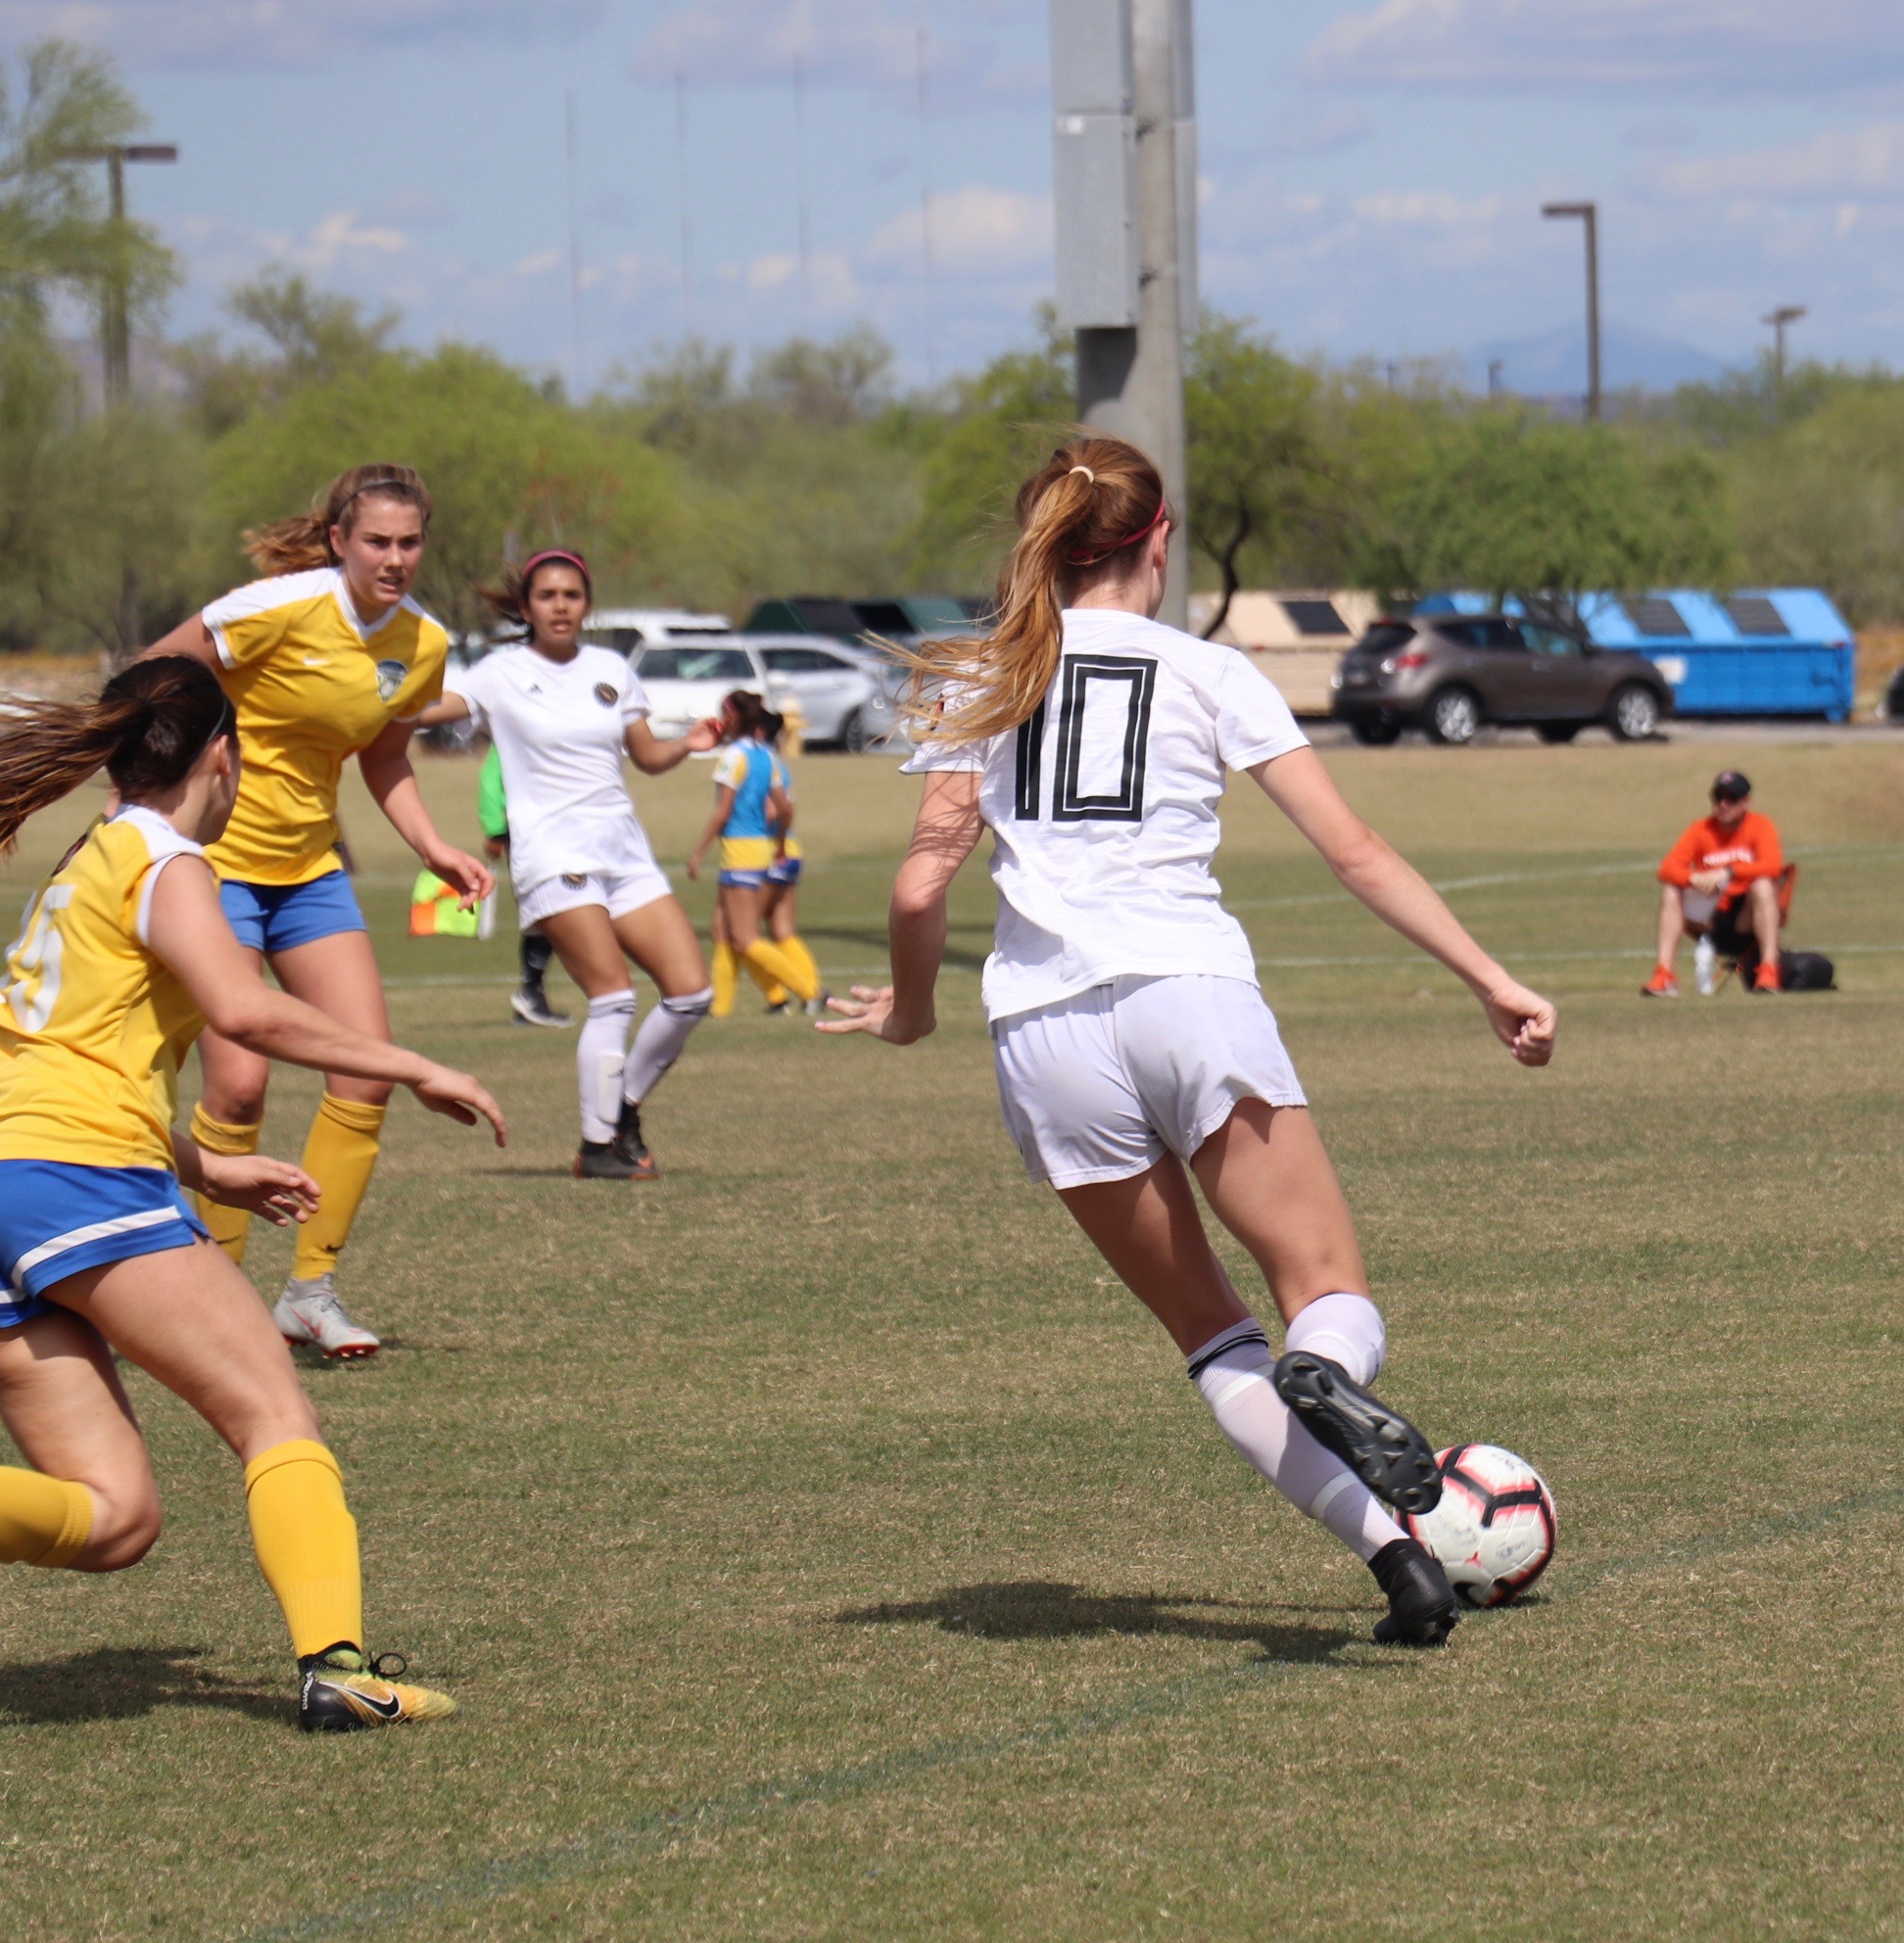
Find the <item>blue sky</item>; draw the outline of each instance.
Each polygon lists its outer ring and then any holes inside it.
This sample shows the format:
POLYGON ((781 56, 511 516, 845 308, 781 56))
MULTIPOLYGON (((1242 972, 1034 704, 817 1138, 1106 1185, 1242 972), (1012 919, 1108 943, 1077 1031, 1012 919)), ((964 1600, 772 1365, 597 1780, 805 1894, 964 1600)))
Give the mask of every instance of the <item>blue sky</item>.
MULTIPOLYGON (((1051 284, 1046 12, 1039 0, 0 0, 0 49, 54 31, 110 49, 181 165, 133 170, 130 193, 189 265, 174 327, 217 324, 221 290, 273 261, 403 314, 408 340, 478 340, 528 365, 593 383, 689 330, 749 344, 869 320, 895 344, 907 379, 942 376, 1027 337, 1029 310, 1051 284), (573 101, 579 301, 571 264, 569 105, 573 101), (930 192, 934 272, 928 287, 921 250, 923 192, 930 192), (806 71, 804 149, 794 141, 794 55, 806 71), (809 235, 804 296, 798 271, 801 202, 809 235), (930 113, 918 113, 922 30, 930 113)), ((1598 198, 1606 317, 1741 362, 1767 338, 1756 320, 1776 303, 1807 305, 1793 347, 1824 356, 1904 362, 1904 7, 1895 0, 1196 0, 1204 295, 1223 308, 1253 315, 1295 351, 1392 358, 1455 354, 1568 324, 1580 311, 1579 227, 1540 221, 1544 198, 1598 198)))

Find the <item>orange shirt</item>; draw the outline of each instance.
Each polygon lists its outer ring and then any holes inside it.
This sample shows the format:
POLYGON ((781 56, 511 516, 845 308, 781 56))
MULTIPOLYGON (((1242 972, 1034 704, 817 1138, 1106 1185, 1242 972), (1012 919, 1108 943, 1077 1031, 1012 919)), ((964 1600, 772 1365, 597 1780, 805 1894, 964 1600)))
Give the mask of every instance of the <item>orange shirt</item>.
POLYGON ((1724 829, 1710 817, 1695 822, 1685 830, 1657 870, 1659 881, 1687 888, 1695 873, 1724 869, 1731 874, 1722 900, 1730 904, 1753 879, 1777 877, 1785 867, 1779 835, 1770 818, 1749 810, 1733 829, 1724 829))

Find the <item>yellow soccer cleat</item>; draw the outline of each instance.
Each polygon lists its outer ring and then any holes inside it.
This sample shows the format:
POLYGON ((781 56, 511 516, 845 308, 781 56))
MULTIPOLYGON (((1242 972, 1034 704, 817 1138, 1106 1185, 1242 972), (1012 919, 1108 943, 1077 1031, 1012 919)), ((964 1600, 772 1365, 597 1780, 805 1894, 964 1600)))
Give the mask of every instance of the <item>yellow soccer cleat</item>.
POLYGON ((384 1669, 394 1660, 397 1675, 405 1670, 401 1654, 369 1657, 354 1645, 342 1643, 300 1661, 301 1677, 299 1726, 305 1731, 352 1731, 416 1721, 447 1718, 457 1710, 452 1698, 427 1687, 397 1682, 384 1669))

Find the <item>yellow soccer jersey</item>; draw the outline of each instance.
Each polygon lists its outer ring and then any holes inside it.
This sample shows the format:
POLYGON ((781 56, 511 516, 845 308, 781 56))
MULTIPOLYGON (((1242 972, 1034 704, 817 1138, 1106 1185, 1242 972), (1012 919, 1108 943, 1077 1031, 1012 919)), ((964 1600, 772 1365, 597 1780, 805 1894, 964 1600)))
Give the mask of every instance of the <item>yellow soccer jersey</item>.
POLYGON ((152 891, 165 865, 176 856, 205 854, 155 812, 134 805, 89 830, 29 903, 19 935, 9 949, 0 987, 0 1160, 43 1160, 106 1167, 175 1167, 170 1132, 175 1119, 178 1066, 204 1021, 178 978, 146 945, 152 891))
POLYGON ((344 762, 375 740, 393 721, 411 719, 441 695, 448 640, 443 627, 407 597, 369 630, 356 617, 341 569, 330 567, 254 582, 206 607, 203 616, 220 657, 222 683, 236 709, 244 773, 236 808, 226 833, 207 852, 220 877, 277 885, 306 882, 338 868, 336 795, 344 762))

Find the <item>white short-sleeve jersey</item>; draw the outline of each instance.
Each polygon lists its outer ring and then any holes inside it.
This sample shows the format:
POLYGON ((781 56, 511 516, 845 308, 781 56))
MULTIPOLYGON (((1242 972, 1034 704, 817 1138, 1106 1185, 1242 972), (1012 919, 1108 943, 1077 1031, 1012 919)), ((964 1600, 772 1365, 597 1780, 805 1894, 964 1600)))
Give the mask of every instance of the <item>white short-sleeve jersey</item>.
POLYGON ((1239 923, 1222 909, 1211 865, 1221 836, 1217 809, 1226 775, 1308 745, 1279 692, 1243 655, 1123 611, 1073 608, 1065 612, 1062 657, 1050 690, 1032 717, 1015 731, 964 748, 936 748, 928 737, 905 766, 913 774, 946 768, 981 773, 980 808, 995 840, 991 869, 999 899, 995 947, 985 965, 982 993, 993 1020, 1039 1008, 1121 976, 1201 973, 1257 981, 1252 950, 1239 923))
POLYGON ((624 735, 630 723, 648 716, 650 704, 626 659, 607 649, 583 644, 568 663, 554 662, 526 644, 495 651, 469 669, 446 675, 445 688, 466 700, 478 727, 489 734, 499 751, 507 805, 512 878, 519 896, 556 876, 621 873, 649 854, 623 779, 624 735))

